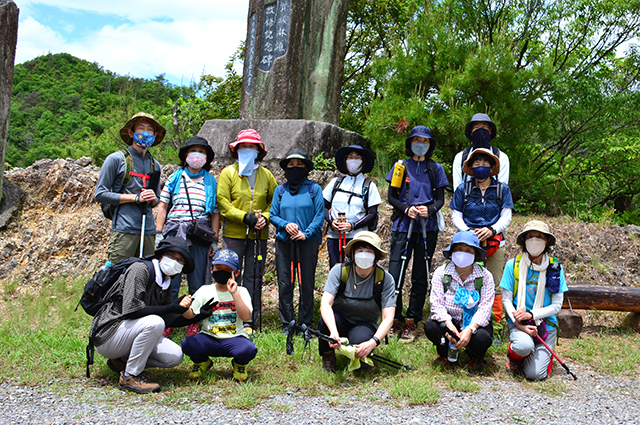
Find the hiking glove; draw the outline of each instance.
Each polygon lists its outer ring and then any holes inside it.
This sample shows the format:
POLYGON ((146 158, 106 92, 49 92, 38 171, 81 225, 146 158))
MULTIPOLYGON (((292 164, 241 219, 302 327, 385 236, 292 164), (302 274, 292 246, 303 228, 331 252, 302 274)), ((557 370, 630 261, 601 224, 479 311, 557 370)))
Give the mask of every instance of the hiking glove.
POLYGON ((252 214, 246 214, 243 219, 243 222, 249 226, 251 227, 255 227, 258 221, 258 219, 255 214, 251 213, 252 214))

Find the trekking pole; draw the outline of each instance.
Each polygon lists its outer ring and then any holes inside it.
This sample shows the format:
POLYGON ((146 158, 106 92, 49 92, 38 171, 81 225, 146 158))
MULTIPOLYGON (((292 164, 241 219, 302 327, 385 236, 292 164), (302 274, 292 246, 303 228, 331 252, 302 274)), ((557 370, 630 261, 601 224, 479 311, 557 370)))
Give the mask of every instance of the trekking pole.
POLYGON ((298 278, 298 284, 300 288, 302 285, 301 268, 300 261, 301 257, 300 252, 300 246, 298 241, 296 241, 295 246, 296 255, 296 259, 298 278))
MULTIPOLYGON (((261 231, 255 228, 255 250, 256 252, 254 258, 254 279, 257 279, 257 283, 254 283, 255 288, 259 291, 259 308, 258 312, 259 322, 259 332, 262 333, 262 267, 261 267, 263 259, 261 248, 261 231)), ((255 210, 254 213, 259 220, 262 216, 262 210, 255 210)))
MULTIPOLYGON (((410 365, 403 365, 390 359, 377 355, 372 352, 367 356, 372 359, 391 367, 395 368, 399 370, 414 370, 410 365)), ((301 326, 293 325, 298 327, 302 332, 307 333, 325 341, 332 343, 338 343, 337 340, 327 335, 323 334, 319 331, 302 324, 301 326)), ((353 344, 349 344, 349 346, 353 346, 353 344)))
POLYGON ((538 335, 536 335, 536 337, 547 349, 552 355, 560 364, 567 372, 569 374, 576 380, 578 379, 577 377, 569 368, 557 355, 543 339, 538 335))
MULTIPOLYGON (((148 207, 148 203, 146 201, 143 209, 142 220, 141 233, 140 238, 140 242, 139 257, 141 258, 143 257, 144 245, 144 239, 146 223, 146 216, 148 207)), ((146 175, 142 178, 143 186, 143 190, 146 189, 146 180, 147 182, 146 175)))
POLYGON ((395 292, 397 297, 400 293, 401 287, 404 282, 405 274, 405 268, 407 261, 407 255, 408 247, 412 233, 414 224, 416 219, 411 219, 408 230, 407 237, 405 244, 404 251, 401 257, 402 261, 401 266, 400 277, 396 284, 396 288, 395 292))
POLYGON ((426 270, 427 296, 428 297, 430 293, 431 284, 430 277, 429 257, 427 245, 426 219, 424 217, 420 217, 420 221, 422 226, 422 232, 424 244, 424 258, 426 270))
MULTIPOLYGON (((346 233, 339 230, 340 257, 340 263, 344 263, 345 259, 346 249, 346 233)), ((338 213, 338 223, 342 223, 346 222, 346 213, 338 213)))

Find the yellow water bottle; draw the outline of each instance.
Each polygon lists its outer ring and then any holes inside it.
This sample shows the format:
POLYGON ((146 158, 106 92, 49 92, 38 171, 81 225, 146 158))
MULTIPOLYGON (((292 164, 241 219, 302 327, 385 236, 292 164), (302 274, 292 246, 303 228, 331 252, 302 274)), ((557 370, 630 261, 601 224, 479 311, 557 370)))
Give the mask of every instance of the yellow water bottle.
POLYGON ((403 161, 398 161, 394 164, 394 168, 392 178, 390 185, 392 187, 397 188, 401 188, 403 182, 403 178, 405 170, 405 166, 403 165, 403 161))

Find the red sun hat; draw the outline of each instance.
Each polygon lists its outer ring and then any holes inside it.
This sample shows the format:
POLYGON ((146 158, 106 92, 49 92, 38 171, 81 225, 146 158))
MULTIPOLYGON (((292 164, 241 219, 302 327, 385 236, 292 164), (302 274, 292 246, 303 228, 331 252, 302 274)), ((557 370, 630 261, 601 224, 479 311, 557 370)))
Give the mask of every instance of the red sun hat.
POLYGON ((256 130, 252 129, 246 129, 238 132, 237 140, 233 142, 228 145, 231 153, 233 157, 237 159, 238 157, 236 150, 237 145, 243 143, 249 143, 257 145, 259 152, 257 159, 259 162, 266 156, 267 151, 263 143, 259 134, 256 130))

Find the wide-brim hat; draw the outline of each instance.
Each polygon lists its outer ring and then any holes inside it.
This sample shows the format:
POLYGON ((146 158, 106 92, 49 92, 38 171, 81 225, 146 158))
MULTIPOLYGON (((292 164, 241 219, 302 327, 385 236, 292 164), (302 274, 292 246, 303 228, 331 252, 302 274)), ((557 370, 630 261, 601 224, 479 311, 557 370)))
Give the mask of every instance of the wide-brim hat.
POLYGON ((351 254, 354 244, 364 242, 372 246, 374 250, 378 252, 379 259, 385 259, 388 255, 388 253, 382 249, 382 241, 379 236, 375 233, 370 231, 361 231, 346 245, 345 249, 345 253, 349 258, 353 258, 351 254))
POLYGON ((253 129, 246 129, 239 132, 236 140, 228 145, 230 151, 232 156, 236 159, 238 158, 237 151, 237 145, 244 143, 248 143, 255 144, 258 148, 259 153, 257 159, 259 162, 266 156, 267 152, 263 142, 261 141, 261 137, 257 131, 253 129))
POLYGON ((476 261, 484 261, 486 257, 486 252, 480 245, 479 239, 475 233, 471 231, 460 231, 453 236, 451 243, 448 247, 443 250, 443 254, 446 259, 451 259, 452 251, 454 245, 462 243, 474 248, 476 252, 476 261))
POLYGON ((155 251, 155 254, 158 258, 167 252, 177 252, 183 257, 184 263, 182 273, 187 274, 191 273, 195 268, 194 261, 189 251, 189 247, 185 239, 178 237, 169 237, 161 241, 155 251))
POLYGON ((222 249, 217 251, 212 260, 211 266, 216 265, 225 265, 229 267, 234 271, 238 271, 240 266, 239 256, 234 251, 227 249, 222 249))
POLYGON ((154 126, 155 132, 155 142, 150 146, 154 146, 160 143, 164 138, 166 134, 166 129, 151 115, 143 112, 139 112, 130 119, 127 122, 120 130, 120 135, 122 139, 127 145, 132 146, 133 141, 128 132, 138 121, 145 120, 152 122, 154 126))
POLYGON ((416 126, 412 128, 409 136, 405 140, 405 154, 409 157, 413 156, 411 149, 411 142, 414 137, 421 137, 426 138, 430 140, 429 145, 429 149, 426 154, 425 153, 426 158, 430 158, 436 146, 436 140, 431 136, 431 131, 428 127, 424 126, 416 126))
POLYGON ((467 124, 465 128, 465 134, 468 139, 472 140, 471 131, 472 126, 476 122, 487 122, 491 129, 490 133, 491 139, 495 138, 497 134, 497 126, 493 123, 488 115, 483 113, 476 113, 467 124))
POLYGON ((209 165, 213 160, 215 156, 214 152, 212 148, 209 144, 207 140, 202 137, 198 136, 193 136, 180 148, 179 153, 179 159, 185 164, 186 160, 187 153, 190 147, 195 146, 203 146, 206 151, 207 160, 205 165, 209 165))
POLYGON ((290 150, 286 157, 279 162, 279 164, 283 170, 286 170, 289 160, 294 159, 299 159, 303 160, 308 171, 313 170, 314 166, 313 161, 309 159, 307 152, 299 148, 295 148, 290 150))
POLYGON ((525 240, 526 234, 530 231, 537 231, 545 234, 548 238, 547 246, 552 246, 556 244, 556 237, 550 231, 549 227, 545 222, 538 220, 531 220, 526 223, 524 228, 518 236, 516 240, 517 244, 523 247, 525 246, 525 240))
POLYGON ((474 156, 480 154, 484 154, 494 159, 495 163, 491 170, 491 176, 499 175, 500 169, 500 161, 498 157, 491 152, 491 150, 484 148, 477 148, 471 152, 469 156, 462 167, 462 171, 468 175, 473 177, 473 173, 471 165, 473 164, 474 156))
POLYGON ((348 174, 345 164, 345 157, 351 153, 351 152, 355 152, 362 156, 365 163, 360 173, 368 173, 372 171, 374 164, 374 156, 372 152, 358 145, 349 145, 351 146, 342 147, 337 150, 335 157, 336 166, 339 171, 344 174, 348 174))

